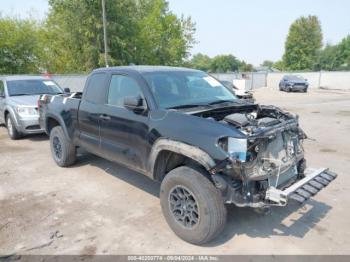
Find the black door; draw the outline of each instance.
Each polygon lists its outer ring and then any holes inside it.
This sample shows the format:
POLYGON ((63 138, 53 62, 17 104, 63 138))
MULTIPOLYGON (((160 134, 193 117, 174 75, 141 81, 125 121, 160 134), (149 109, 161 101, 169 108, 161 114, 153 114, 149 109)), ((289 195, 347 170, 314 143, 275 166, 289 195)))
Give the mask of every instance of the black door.
POLYGON ((146 157, 150 147, 147 140, 148 128, 148 116, 146 111, 137 113, 124 107, 124 101, 125 97, 139 95, 144 98, 141 87, 135 79, 127 75, 120 75, 116 74, 111 76, 107 100, 106 104, 103 107, 103 118, 100 123, 101 131, 101 145, 105 158, 120 163, 138 171, 142 171, 146 170, 146 157))
POLYGON ((100 134, 100 124, 102 112, 102 108, 101 105, 104 104, 106 96, 106 87, 107 75, 104 73, 95 73, 89 77, 85 91, 79 109, 79 113, 78 117, 79 121, 80 139, 80 143, 82 147, 94 154, 101 155, 100 134))

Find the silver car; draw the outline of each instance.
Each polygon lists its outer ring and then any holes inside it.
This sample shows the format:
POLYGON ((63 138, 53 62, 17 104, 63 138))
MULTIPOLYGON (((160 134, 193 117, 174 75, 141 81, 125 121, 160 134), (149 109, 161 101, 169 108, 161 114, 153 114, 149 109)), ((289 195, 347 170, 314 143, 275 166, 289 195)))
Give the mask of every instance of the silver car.
POLYGON ((11 139, 17 139, 24 135, 29 134, 44 133, 39 124, 38 120, 39 116, 37 107, 39 96, 42 94, 59 94, 64 92, 60 86, 50 78, 38 76, 8 76, 4 77, 0 77, 0 124, 5 124, 8 130, 8 133, 11 139))

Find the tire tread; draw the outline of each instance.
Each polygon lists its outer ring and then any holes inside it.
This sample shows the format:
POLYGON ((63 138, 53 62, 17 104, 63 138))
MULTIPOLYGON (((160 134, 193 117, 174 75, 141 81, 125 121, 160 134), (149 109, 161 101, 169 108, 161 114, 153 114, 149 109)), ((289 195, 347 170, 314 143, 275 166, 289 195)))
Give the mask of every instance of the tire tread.
POLYGON ((50 142, 51 150, 54 159, 57 164, 62 167, 66 167, 70 166, 74 164, 76 160, 76 149, 75 145, 74 145, 68 141, 61 126, 56 126, 51 130, 50 137, 50 142), (57 136, 60 140, 62 148, 62 159, 58 160, 54 155, 54 153, 52 147, 52 142, 53 136, 57 136))
MULTIPOLYGON (((174 228, 176 221, 172 222, 169 217, 164 207, 164 201, 162 205, 163 213, 169 225, 179 237, 190 243, 200 245, 204 244, 209 242, 215 238, 221 233, 225 226, 227 213, 222 197, 220 192, 204 174, 198 170, 185 166, 181 166, 169 172, 165 177, 162 184, 161 189, 161 203, 164 199, 162 201, 162 192, 166 184, 174 180, 179 181, 183 181, 185 186, 191 185, 194 189, 206 199, 207 199, 208 208, 211 213, 209 216, 209 229, 206 234, 201 236, 187 235, 182 232, 177 232, 174 228)), ((167 198, 167 194, 164 196, 167 198)))

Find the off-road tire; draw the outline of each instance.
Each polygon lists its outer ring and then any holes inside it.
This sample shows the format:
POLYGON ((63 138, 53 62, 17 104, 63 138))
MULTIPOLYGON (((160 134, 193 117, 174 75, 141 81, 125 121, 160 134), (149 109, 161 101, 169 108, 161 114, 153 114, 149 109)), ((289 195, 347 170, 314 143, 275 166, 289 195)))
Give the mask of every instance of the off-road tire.
POLYGON ((13 140, 16 140, 20 138, 21 137, 21 133, 18 131, 10 114, 9 113, 6 117, 6 125, 9 137, 13 140))
POLYGON ((225 226, 227 213, 225 205, 220 192, 206 176, 199 171, 186 166, 182 166, 170 171, 165 177, 161 184, 160 199, 163 214, 168 224, 178 237, 192 244, 201 245, 209 242, 221 233, 225 226), (191 228, 187 228, 178 221, 176 219, 170 206, 170 193, 179 186, 185 188, 192 193, 196 201, 199 213, 198 222, 191 228))
POLYGON ((76 148, 67 138, 61 126, 56 126, 51 130, 50 135, 50 145, 52 156, 55 162, 61 167, 66 167, 70 166, 74 164, 76 160, 76 148), (59 146, 60 150, 57 150, 59 146))

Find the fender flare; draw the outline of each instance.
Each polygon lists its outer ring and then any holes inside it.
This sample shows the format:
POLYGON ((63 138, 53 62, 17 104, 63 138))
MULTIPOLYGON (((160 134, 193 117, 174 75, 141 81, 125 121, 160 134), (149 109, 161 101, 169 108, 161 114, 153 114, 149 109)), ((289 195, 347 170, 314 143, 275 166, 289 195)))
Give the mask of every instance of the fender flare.
POLYGON ((70 138, 68 131, 62 118, 63 117, 58 116, 55 114, 46 114, 45 119, 45 127, 47 134, 49 134, 48 129, 48 124, 49 118, 53 119, 58 122, 61 127, 62 127, 63 131, 66 136, 68 140, 71 140, 71 136, 70 138))
POLYGON ((153 178, 154 172, 156 161, 158 156, 161 151, 165 150, 180 154, 192 159, 202 165, 208 171, 216 166, 215 162, 211 156, 201 149, 197 147, 181 142, 168 139, 161 138, 156 141, 152 148, 149 159, 149 169, 153 178))
POLYGON ((8 112, 8 113, 12 118, 15 122, 16 123, 14 123, 17 129, 19 125, 18 122, 16 114, 14 111, 14 110, 11 106, 7 105, 8 106, 5 106, 3 113, 4 124, 7 125, 6 120, 5 115, 6 117, 6 112, 8 112))

